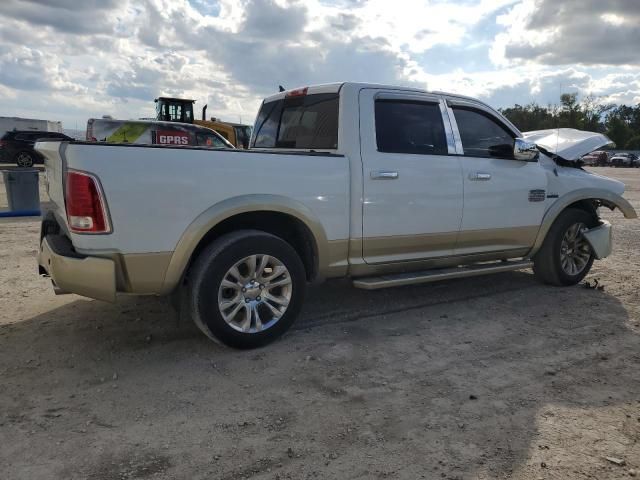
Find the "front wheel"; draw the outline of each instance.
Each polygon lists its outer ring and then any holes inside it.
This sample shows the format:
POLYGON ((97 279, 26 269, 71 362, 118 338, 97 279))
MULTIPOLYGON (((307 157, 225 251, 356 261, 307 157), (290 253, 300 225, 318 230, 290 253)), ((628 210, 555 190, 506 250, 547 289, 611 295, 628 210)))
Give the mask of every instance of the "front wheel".
POLYGON ((298 315, 304 298, 306 283, 304 266, 297 252, 286 242, 278 237, 260 231, 244 230, 225 235, 206 248, 198 257, 191 271, 189 281, 189 300, 192 317, 200 329, 208 336, 229 346, 242 349, 255 348, 271 342, 286 332, 298 315))
POLYGON ((595 257, 592 249, 582 232, 597 225, 597 218, 583 210, 573 209, 567 209, 560 214, 548 232, 542 246, 534 258, 534 272, 537 278, 544 283, 560 286, 576 285, 589 273, 595 257))

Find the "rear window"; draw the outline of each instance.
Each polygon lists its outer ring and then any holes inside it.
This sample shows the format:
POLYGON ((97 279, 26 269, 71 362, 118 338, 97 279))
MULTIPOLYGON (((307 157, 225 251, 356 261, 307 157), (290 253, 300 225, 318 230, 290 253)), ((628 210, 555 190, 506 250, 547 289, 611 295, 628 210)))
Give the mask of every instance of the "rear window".
POLYGON ((314 94, 297 97, 286 98, 263 104, 256 121, 255 130, 255 138, 252 146, 259 148, 316 149, 336 149, 338 145, 338 124, 339 94, 314 94))

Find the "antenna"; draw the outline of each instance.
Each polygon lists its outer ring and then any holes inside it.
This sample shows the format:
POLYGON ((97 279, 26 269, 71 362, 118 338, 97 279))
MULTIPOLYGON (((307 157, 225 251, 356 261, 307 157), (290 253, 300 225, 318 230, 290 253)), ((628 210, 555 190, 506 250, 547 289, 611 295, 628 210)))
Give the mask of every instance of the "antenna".
MULTIPOLYGON (((556 157, 558 155, 559 141, 559 131, 560 127, 559 122, 560 119, 558 115, 557 122, 556 142, 556 148, 555 153, 556 157)), ((562 82, 560 82, 559 87, 560 94, 559 97, 561 100, 562 96, 562 82)))

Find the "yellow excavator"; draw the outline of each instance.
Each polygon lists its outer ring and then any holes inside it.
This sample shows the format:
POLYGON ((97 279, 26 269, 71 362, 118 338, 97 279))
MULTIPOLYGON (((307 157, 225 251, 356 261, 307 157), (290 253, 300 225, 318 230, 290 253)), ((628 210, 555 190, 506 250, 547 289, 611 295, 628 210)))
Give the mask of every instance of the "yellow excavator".
POLYGON ((202 120, 195 120, 193 113, 193 106, 196 100, 167 97, 159 97, 155 99, 156 109, 156 119, 160 121, 166 121, 196 124, 216 131, 237 148, 248 149, 251 135, 251 126, 229 122, 223 122, 216 118, 206 119, 207 104, 202 108, 202 120))

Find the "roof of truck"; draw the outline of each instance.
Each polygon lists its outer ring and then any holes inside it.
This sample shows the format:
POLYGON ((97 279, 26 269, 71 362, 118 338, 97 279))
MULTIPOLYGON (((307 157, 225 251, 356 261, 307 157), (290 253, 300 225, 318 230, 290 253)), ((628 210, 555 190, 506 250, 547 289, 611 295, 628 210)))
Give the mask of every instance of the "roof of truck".
POLYGON ((347 86, 357 88, 371 88, 393 90, 398 90, 411 92, 441 95, 456 98, 474 101, 487 106, 490 106, 476 98, 459 94, 440 91, 431 91, 414 87, 398 85, 382 84, 358 82, 335 82, 331 83, 312 85, 288 89, 265 98, 265 103, 283 98, 288 94, 296 91, 300 91, 306 88, 308 94, 331 93, 338 93, 342 88, 347 86))
MULTIPOLYGON (((440 91, 431 91, 414 87, 384 84, 356 82, 337 82, 333 83, 312 85, 285 90, 265 98, 263 103, 266 103, 284 98, 288 95, 298 92, 305 94, 337 93, 343 88, 347 88, 361 89, 370 88, 401 91, 444 96, 454 99, 469 101, 479 104, 499 114, 496 109, 482 101, 473 97, 458 94, 440 91)), ((514 128, 516 132, 520 131, 507 119, 501 115, 510 126, 514 128)))

